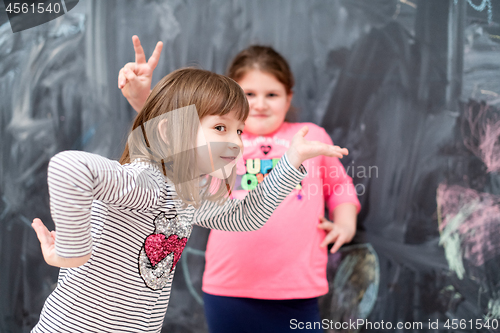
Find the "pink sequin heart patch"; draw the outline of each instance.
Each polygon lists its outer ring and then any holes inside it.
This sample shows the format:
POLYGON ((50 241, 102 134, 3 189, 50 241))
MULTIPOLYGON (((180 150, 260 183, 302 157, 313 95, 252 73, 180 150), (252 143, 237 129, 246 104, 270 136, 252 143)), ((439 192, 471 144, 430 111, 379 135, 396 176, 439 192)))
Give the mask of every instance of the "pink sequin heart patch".
POLYGON ((181 238, 179 239, 177 235, 170 235, 167 239, 164 234, 151 234, 146 238, 145 245, 145 252, 153 267, 162 260, 168 255, 173 252, 174 256, 173 264, 171 270, 172 271, 175 266, 180 258, 182 252, 187 242, 187 238, 181 238))

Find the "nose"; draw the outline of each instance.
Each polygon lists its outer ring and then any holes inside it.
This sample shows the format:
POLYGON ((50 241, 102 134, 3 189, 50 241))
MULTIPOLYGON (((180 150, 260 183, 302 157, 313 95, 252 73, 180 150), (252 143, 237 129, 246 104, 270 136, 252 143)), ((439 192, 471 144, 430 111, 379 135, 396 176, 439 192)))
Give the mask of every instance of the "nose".
POLYGON ((266 109, 267 105, 264 96, 257 96, 253 101, 253 108, 257 111, 263 111, 266 109))
POLYGON ((240 139, 238 138, 239 139, 232 140, 229 142, 228 143, 228 147, 233 150, 239 150, 241 148, 242 144, 240 139))
POLYGON ((237 135, 232 135, 230 139, 228 141, 228 148, 232 150, 237 152, 242 149, 242 142, 240 137, 236 134, 237 135))

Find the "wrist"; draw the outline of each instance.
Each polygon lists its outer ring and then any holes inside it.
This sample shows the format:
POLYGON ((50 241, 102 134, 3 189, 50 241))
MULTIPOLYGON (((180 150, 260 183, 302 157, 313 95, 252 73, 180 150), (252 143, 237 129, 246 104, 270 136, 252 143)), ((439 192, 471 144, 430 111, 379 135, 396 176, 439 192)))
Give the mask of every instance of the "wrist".
POLYGON ((135 102, 135 103, 131 101, 129 101, 129 103, 136 112, 139 113, 141 111, 143 104, 135 102))
POLYGON ((297 169, 299 169, 302 163, 302 162, 294 152, 289 150, 285 153, 287 157, 290 164, 291 165, 297 169))
POLYGON ((141 111, 149 96, 151 92, 151 90, 150 90, 145 94, 139 95, 134 98, 130 97, 127 98, 127 100, 134 110, 138 113, 141 111))
POLYGON ((61 268, 72 268, 80 266, 86 263, 91 256, 91 252, 90 254, 80 257, 68 258, 62 257, 56 254, 53 257, 46 261, 49 265, 61 268))

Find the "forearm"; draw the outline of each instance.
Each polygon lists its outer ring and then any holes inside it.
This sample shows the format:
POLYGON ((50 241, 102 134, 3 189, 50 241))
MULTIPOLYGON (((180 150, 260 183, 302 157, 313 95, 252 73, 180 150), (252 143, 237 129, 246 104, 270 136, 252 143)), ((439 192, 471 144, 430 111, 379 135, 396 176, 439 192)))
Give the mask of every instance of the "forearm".
POLYGON ((244 200, 228 200, 224 205, 220 206, 214 203, 206 202, 201 208, 196 211, 195 216, 194 223, 207 228, 229 231, 248 231, 257 230, 265 224, 275 209, 307 174, 305 168, 301 167, 297 169, 293 167, 285 156, 284 156, 266 178, 253 190, 248 193, 244 200))
POLYGON ((114 204, 130 208, 141 208, 155 205, 160 189, 161 181, 155 182, 156 178, 164 178, 159 171, 145 165, 132 167, 128 165, 123 166, 116 162, 97 155, 84 152, 68 151, 57 154, 49 162, 48 178, 51 212, 56 228, 57 236, 55 240, 57 255, 66 258, 72 258, 84 256, 92 251, 91 219, 92 203, 97 199, 105 204, 114 204))
POLYGON ((78 154, 74 152, 62 152, 53 157, 49 163, 48 174, 48 186, 49 190, 51 215, 56 227, 57 235, 55 248, 56 252, 50 256, 50 260, 46 260, 48 264, 59 267, 67 261, 63 260, 67 258, 79 257, 89 253, 92 248, 91 225, 90 221, 91 215, 91 209, 93 198, 93 176, 91 172, 79 158, 78 154))
POLYGON ((344 203, 337 206, 333 211, 332 222, 337 225, 342 225, 351 229, 354 235, 356 229, 357 209, 357 205, 350 203, 344 203))

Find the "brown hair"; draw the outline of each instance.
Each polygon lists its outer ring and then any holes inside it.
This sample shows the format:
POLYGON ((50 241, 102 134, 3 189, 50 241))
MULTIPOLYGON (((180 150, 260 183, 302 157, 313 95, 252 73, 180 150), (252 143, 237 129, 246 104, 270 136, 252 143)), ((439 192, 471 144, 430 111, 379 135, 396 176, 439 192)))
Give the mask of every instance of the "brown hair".
MULTIPOLYGON (((132 158, 142 157, 157 164, 161 159, 161 166, 163 173, 167 175, 164 163, 164 159, 182 154, 182 158, 173 158, 170 165, 175 172, 175 178, 185 180, 175 185, 177 194, 185 204, 191 204, 198 208, 203 199, 222 202, 228 191, 223 181, 207 175, 201 187, 197 171, 196 150, 195 146, 199 125, 199 120, 208 115, 224 115, 234 110, 238 119, 244 122, 248 116, 249 109, 245 94, 239 85, 230 78, 204 70, 193 68, 184 68, 175 71, 164 77, 153 89, 143 107, 134 120, 131 135, 120 160, 121 164, 130 163, 132 158), (162 139, 157 126, 164 118, 169 123, 168 129, 162 133, 168 144, 162 139), (195 106, 194 116, 188 112, 195 106), (132 142, 138 143, 141 139, 144 142, 131 146, 132 142)), ((232 188, 236 177, 235 169, 227 180, 232 188)))
MULTIPOLYGON (((252 45, 238 53, 233 60, 228 68, 227 75, 237 82, 242 79, 247 72, 253 70, 259 70, 273 75, 278 81, 284 85, 287 94, 291 94, 294 84, 294 78, 289 65, 287 61, 276 51, 272 47, 259 45, 252 45)), ((295 118, 296 111, 294 107, 290 107, 286 120, 289 121, 293 118, 295 118)))
POLYGON ((277 52, 272 47, 257 45, 252 45, 237 54, 231 63, 228 69, 228 76, 238 82, 248 71, 257 69, 275 76, 278 81, 282 83, 285 87, 287 94, 291 93, 294 85, 294 77, 286 60, 277 52))

